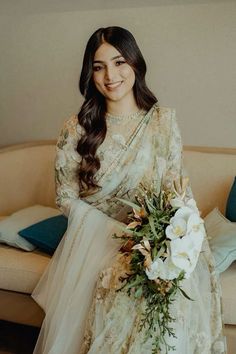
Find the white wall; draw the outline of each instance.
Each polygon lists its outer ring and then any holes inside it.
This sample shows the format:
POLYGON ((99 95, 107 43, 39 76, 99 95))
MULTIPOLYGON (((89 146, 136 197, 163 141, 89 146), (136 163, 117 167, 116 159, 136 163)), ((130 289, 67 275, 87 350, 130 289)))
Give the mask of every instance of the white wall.
POLYGON ((223 1, 215 3, 160 6, 146 8, 55 13, 31 15, 0 15, 0 146, 39 139, 56 139, 64 119, 77 112, 82 101, 77 87, 84 49, 88 38, 98 27, 117 25, 127 28, 134 34, 146 60, 148 67, 147 82, 159 99, 160 105, 176 107, 184 143, 190 145, 199 145, 229 147, 236 147, 236 65, 236 2, 223 1))

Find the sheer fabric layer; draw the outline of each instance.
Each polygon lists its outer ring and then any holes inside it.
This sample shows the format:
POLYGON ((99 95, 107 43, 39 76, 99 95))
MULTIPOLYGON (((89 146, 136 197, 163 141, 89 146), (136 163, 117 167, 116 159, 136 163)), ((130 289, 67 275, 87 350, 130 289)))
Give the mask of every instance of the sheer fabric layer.
POLYGON ((94 287, 100 271, 110 263, 117 253, 120 245, 110 237, 114 233, 119 233, 121 223, 113 219, 108 217, 103 213, 81 201, 75 200, 72 205, 69 220, 69 226, 67 232, 53 257, 48 269, 44 274, 35 290, 33 294, 34 299, 44 308, 46 315, 38 340, 34 353, 43 354, 41 353, 60 354, 58 353, 78 354, 78 349, 83 341, 84 325, 92 302, 94 287))

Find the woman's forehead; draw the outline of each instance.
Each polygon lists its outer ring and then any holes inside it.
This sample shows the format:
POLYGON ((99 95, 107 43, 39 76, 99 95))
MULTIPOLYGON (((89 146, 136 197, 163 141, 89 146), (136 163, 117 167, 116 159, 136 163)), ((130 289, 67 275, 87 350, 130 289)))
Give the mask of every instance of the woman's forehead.
POLYGON ((109 61, 114 60, 120 57, 122 57, 122 54, 113 46, 108 43, 103 43, 97 50, 95 53, 94 57, 94 61, 99 61, 97 62, 105 61, 109 61))

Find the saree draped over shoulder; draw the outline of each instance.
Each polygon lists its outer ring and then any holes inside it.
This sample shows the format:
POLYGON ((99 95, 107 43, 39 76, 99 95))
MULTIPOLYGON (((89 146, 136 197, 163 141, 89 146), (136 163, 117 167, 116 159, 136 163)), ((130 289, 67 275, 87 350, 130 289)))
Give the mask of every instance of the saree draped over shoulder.
MULTIPOLYGON (((127 295, 125 291, 116 291, 119 277, 126 271, 126 264, 118 253, 120 242, 112 237, 114 233, 119 234, 126 218, 127 209, 117 198, 134 198, 135 188, 141 183, 147 186, 154 186, 159 193, 162 185, 171 187, 173 180, 184 174, 182 163, 182 145, 174 110, 160 107, 156 104, 147 112, 141 111, 127 117, 107 115, 107 136, 97 152, 102 165, 96 176, 96 181, 102 188, 96 193, 80 200, 76 171, 81 158, 75 149, 82 130, 77 121, 77 117, 72 117, 65 123, 58 141, 56 164, 57 204, 68 217, 68 228, 49 265, 33 292, 32 297, 44 310, 46 314, 35 349, 33 354, 152 354, 152 338, 145 338, 145 331, 139 331, 140 320, 145 304, 143 300, 135 300, 127 295)), ((184 280, 183 288, 195 301, 189 301, 182 296, 178 296, 171 309, 176 320, 174 327, 177 338, 166 338, 177 349, 172 353, 181 354, 218 354, 225 353, 225 343, 222 333, 220 290, 207 240, 204 240, 203 248, 196 268, 189 279, 184 280)), ((191 195, 190 187, 187 192, 191 195)))

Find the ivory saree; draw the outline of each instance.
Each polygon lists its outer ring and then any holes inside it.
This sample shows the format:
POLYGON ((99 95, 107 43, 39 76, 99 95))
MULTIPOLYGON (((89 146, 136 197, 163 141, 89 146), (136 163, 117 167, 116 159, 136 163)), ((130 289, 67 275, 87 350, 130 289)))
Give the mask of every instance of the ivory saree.
MULTIPOLYGON (((76 173, 80 157, 76 151, 77 141, 83 132, 77 121, 77 117, 72 117, 65 123, 57 144, 56 174, 57 194, 57 204, 69 218, 68 228, 48 267, 34 291, 32 295, 36 302, 44 309, 46 314, 34 353, 35 354, 152 354, 152 338, 144 339, 144 331, 139 332, 140 317, 145 305, 144 301, 131 299, 125 291, 116 292, 120 275, 124 274, 126 265, 122 257, 118 255, 119 241, 112 239, 112 234, 120 232, 120 227, 125 221, 127 210, 115 197, 134 198, 135 188, 141 183, 148 187, 153 185, 159 193, 162 184, 170 188, 174 180, 184 173, 182 165, 182 148, 181 139, 175 116, 175 111, 168 108, 160 108, 156 103, 148 112, 140 111, 133 115, 115 117, 107 114, 107 136, 97 152, 101 162, 101 168, 96 175, 97 182, 103 188, 94 195, 80 199, 76 173)), ((176 321, 174 325, 176 338, 167 338, 168 342, 176 347, 175 354, 218 354, 225 353, 225 342, 222 333, 220 290, 207 240, 205 240, 197 266, 190 278, 184 281, 183 288, 195 301, 190 301, 179 295, 173 305, 172 311, 176 321)))

